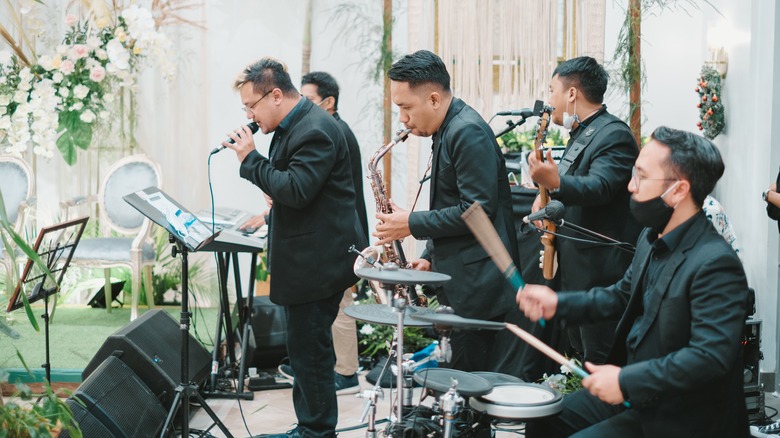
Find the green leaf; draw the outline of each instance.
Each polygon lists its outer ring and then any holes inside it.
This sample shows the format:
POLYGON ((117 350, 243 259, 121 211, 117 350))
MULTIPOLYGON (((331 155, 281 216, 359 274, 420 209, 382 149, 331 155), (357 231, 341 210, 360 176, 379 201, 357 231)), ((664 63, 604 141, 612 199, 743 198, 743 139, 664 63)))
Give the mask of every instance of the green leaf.
POLYGON ((59 130, 64 131, 57 141, 57 146, 65 161, 70 165, 75 164, 77 156, 77 148, 87 150, 92 141, 93 131, 92 125, 84 122, 80 120, 80 112, 74 111, 64 111, 59 114, 59 130))

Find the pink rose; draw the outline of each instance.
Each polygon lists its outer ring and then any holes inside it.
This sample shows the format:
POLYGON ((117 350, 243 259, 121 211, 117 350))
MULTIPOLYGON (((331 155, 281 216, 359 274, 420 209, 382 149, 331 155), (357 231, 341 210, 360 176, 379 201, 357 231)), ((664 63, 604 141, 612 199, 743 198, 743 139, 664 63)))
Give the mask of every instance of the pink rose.
POLYGON ((95 82, 99 82, 103 80, 105 78, 106 74, 106 70, 101 66, 96 66, 90 70, 90 79, 95 82))
POLYGON ((67 14, 65 18, 65 24, 70 27, 74 27, 78 22, 78 17, 72 14, 67 14))
POLYGON ((64 75, 68 75, 72 73, 74 71, 75 67, 75 66, 72 60, 67 59, 63 61, 62 62, 60 66, 60 70, 64 75))
POLYGON ((87 57, 89 53, 89 49, 86 45, 80 44, 76 44, 71 47, 69 54, 70 58, 76 60, 81 59, 87 57))

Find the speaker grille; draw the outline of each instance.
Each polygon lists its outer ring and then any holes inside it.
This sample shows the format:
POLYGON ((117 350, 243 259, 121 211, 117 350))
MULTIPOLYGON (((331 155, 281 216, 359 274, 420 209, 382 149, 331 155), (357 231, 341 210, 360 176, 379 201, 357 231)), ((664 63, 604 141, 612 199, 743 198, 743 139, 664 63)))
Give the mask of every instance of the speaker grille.
POLYGON ((84 437, 154 437, 162 425, 167 413, 155 396, 130 368, 116 357, 110 356, 83 382, 67 402, 74 412, 74 416, 81 428, 84 437))

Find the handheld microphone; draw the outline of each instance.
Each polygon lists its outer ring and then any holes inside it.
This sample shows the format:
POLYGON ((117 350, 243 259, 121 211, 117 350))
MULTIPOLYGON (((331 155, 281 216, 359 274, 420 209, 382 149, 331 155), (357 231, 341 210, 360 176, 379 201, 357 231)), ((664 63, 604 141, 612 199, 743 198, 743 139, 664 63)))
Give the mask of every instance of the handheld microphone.
POLYGON ((501 116, 520 116, 526 118, 533 116, 540 116, 544 105, 544 102, 540 100, 536 100, 533 109, 527 108, 523 108, 518 110, 514 110, 500 111, 495 114, 501 116))
MULTIPOLYGON (((254 134, 258 131, 259 127, 259 126, 256 122, 252 122, 246 125, 251 130, 252 134, 254 134)), ((212 155, 217 153, 221 151, 227 147, 220 145, 212 150, 209 155, 212 155)), ((227 140, 227 142, 232 144, 236 142, 231 138, 227 140)))
POLYGON ((544 219, 556 222, 562 218, 564 211, 564 205, 559 201, 555 200, 551 200, 545 207, 523 218, 523 223, 529 223, 537 220, 544 219))

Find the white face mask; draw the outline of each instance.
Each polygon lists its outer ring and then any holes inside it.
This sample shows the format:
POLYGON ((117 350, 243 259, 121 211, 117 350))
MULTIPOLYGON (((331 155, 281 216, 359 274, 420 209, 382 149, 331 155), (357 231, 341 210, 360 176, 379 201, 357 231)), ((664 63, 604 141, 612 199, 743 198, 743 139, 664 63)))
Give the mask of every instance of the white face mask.
POLYGON ((563 113, 563 127, 566 129, 572 129, 573 124, 575 121, 579 123, 579 119, 576 113, 576 98, 574 104, 574 114, 570 115, 568 112, 568 100, 566 104, 566 109, 563 113))

